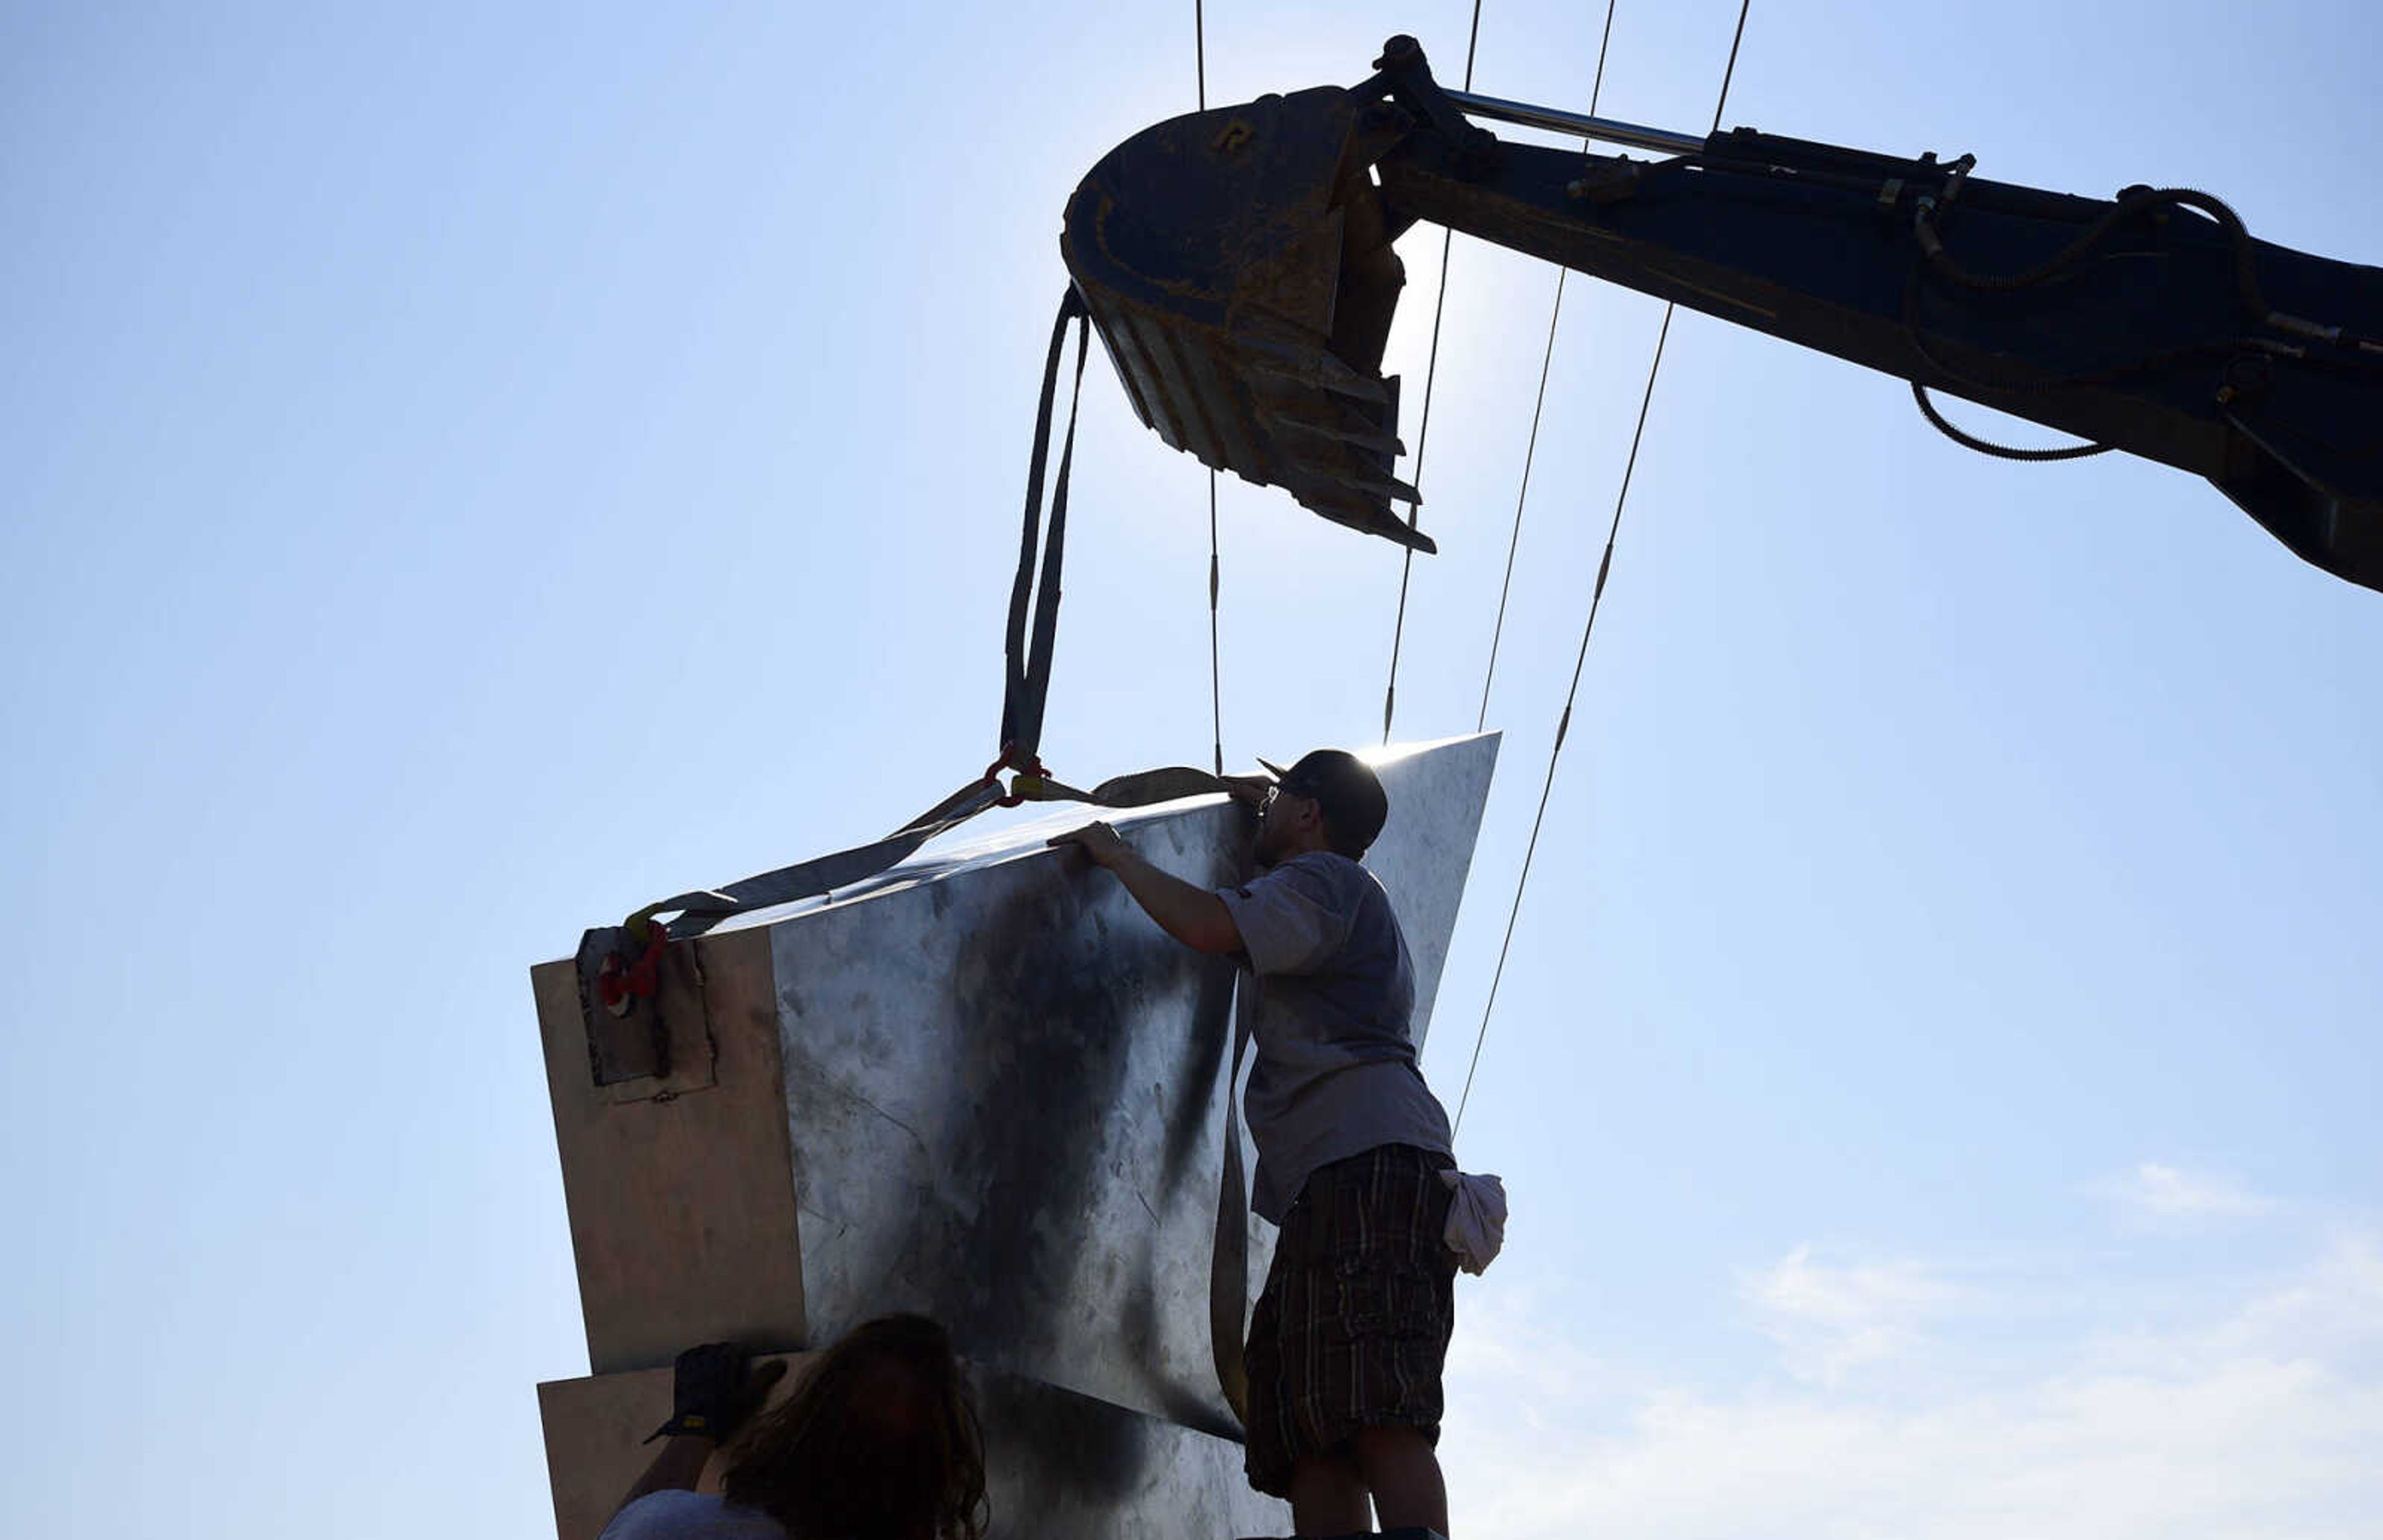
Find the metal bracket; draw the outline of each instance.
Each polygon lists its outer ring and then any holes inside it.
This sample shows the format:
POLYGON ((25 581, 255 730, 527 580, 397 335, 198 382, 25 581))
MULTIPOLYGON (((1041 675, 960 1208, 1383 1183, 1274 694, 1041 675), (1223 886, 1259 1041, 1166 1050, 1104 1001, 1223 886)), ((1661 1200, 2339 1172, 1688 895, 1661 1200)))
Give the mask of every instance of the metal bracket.
POLYGON ((1625 201, 1638 194, 1646 166, 1624 156, 1604 157, 1592 155, 1584 157, 1583 174, 1564 186, 1567 198, 1597 207, 1625 201))
POLYGON ((1379 82, 1401 105, 1421 119, 1453 146, 1452 169, 1461 179, 1470 182, 1486 181, 1499 170, 1501 146, 1493 134, 1472 124, 1433 77, 1420 44, 1413 36, 1399 34, 1389 39, 1374 66, 1378 74, 1359 92, 1367 93, 1379 82))
POLYGON ((638 948, 625 929, 601 928, 586 933, 574 964, 592 1085, 609 1091, 611 1102, 663 1101, 716 1085, 716 1054, 698 940, 666 944, 656 958, 650 992, 619 993, 608 1004, 600 983, 608 962, 636 955, 638 948))

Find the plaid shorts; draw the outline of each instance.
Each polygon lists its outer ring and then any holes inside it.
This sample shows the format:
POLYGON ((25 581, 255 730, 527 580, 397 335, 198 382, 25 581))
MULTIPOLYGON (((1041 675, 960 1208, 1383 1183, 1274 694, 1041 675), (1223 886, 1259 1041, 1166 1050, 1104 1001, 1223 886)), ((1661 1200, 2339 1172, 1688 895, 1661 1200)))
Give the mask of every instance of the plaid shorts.
POLYGON ((1309 1177, 1283 1222, 1268 1276, 1253 1314, 1245 1355, 1249 1390, 1246 1472, 1253 1489, 1287 1498, 1293 1467, 1299 1460, 1340 1453, 1361 1428, 1394 1425, 1415 1427, 1436 1442, 1443 1407, 1441 1374, 1452 1326, 1454 1258, 1442 1238, 1451 1196, 1436 1173, 1454 1164, 1451 1157, 1405 1145, 1385 1145, 1320 1168, 1309 1177))

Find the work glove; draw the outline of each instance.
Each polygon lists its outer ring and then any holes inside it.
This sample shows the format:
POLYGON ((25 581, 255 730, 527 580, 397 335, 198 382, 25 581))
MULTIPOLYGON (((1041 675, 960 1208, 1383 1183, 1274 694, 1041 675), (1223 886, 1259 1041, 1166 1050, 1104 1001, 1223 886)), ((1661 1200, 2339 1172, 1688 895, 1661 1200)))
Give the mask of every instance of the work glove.
POLYGON ((644 1441, 649 1443, 665 1435, 690 1435, 709 1439, 716 1445, 725 1444, 767 1400, 770 1390, 785 1373, 784 1363, 770 1363, 748 1373, 747 1351, 736 1343, 721 1342, 692 1347, 677 1356, 673 1370, 673 1415, 644 1441))

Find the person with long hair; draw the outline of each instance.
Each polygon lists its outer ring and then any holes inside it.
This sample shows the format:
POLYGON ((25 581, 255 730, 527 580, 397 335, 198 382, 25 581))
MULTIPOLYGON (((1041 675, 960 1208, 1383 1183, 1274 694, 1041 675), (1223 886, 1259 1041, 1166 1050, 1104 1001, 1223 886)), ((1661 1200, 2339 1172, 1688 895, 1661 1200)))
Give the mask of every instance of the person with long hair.
POLYGON ((674 1378, 675 1415, 655 1435, 670 1441, 616 1512, 600 1540, 982 1540, 986 1522, 983 1444, 972 1400, 947 1332, 926 1317, 898 1313, 866 1322, 818 1357, 782 1405, 759 1412, 783 1365, 747 1374, 742 1349, 718 1343, 682 1353, 674 1378), (694 1490, 714 1450, 725 1456, 720 1496, 694 1490))

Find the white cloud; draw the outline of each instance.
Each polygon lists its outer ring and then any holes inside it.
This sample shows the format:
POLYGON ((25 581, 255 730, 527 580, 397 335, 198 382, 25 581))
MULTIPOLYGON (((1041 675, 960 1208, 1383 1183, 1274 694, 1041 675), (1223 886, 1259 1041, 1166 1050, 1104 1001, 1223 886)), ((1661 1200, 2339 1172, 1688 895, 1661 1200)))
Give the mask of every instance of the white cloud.
POLYGON ((2163 1164, 2147 1161, 2139 1163, 2131 1172, 2103 1184, 2100 1191, 2139 1215, 2168 1221, 2244 1217, 2268 1213, 2274 1206, 2271 1201, 2221 1176, 2192 1173, 2163 1164))
POLYGON ((1914 1262, 1895 1262, 1836 1266, 1813 1262, 1809 1246, 1796 1249, 1779 1262, 1742 1280, 1741 1295, 1757 1311, 1759 1325, 1781 1346, 1788 1369, 1799 1377, 1834 1386, 1856 1368, 1893 1357, 1917 1342, 1921 1323, 1958 1302, 1963 1292, 1914 1262))
MULTIPOLYGON (((1565 1345, 1556 1327, 1475 1303, 1459 1326, 1444 1450, 1459 1534, 1512 1540, 1827 1536, 1827 1540, 1927 1534, 1932 1540, 2107 1540, 2290 1534, 2297 1540, 2383 1534, 2383 1258, 2376 1238, 2353 1235, 2295 1275, 2209 1310, 2200 1320, 2162 1333, 2087 1333, 1948 1389, 1889 1354, 1872 1358, 1857 1394, 1823 1383, 1733 1391, 1619 1386, 1603 1366, 1565 1345)), ((1878 1315, 1988 1304, 1916 1267, 1821 1269, 1799 1253, 1756 1275, 1751 1293, 1785 1318, 1854 1323, 1843 1334, 1858 1341, 1878 1315)))

